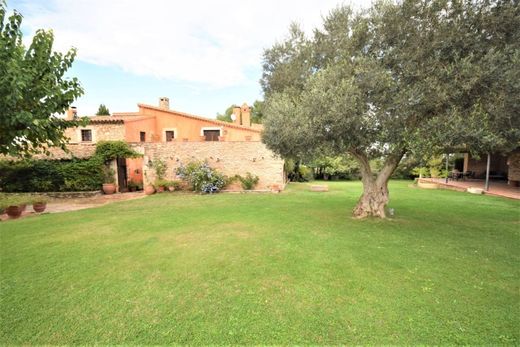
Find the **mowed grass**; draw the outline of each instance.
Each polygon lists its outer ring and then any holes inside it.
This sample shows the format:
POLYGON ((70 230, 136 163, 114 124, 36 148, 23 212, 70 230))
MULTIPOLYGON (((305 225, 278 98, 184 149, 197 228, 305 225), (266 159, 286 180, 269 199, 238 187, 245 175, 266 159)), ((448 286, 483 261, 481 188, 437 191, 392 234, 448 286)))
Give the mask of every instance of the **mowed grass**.
POLYGON ((391 207, 396 210, 393 220, 352 220, 349 215, 361 191, 360 182, 330 183, 329 193, 308 193, 306 184, 291 184, 283 194, 223 194, 211 196, 163 194, 81 211, 47 215, 0 223, 1 261, 0 344, 7 344, 355 344, 518 344, 520 340, 520 232, 520 203, 512 200, 447 191, 428 191, 409 187, 410 182, 396 181, 391 183, 391 207))

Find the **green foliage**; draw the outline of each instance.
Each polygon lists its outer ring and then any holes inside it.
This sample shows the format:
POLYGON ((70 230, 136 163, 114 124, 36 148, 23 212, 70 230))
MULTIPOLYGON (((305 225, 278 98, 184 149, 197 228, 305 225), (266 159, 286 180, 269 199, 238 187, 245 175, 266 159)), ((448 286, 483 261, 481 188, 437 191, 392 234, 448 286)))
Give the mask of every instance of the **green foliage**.
POLYGON ((430 177, 435 178, 446 177, 447 173, 445 167, 445 157, 439 155, 437 156, 433 156, 429 158, 426 162, 424 166, 419 166, 415 167, 412 171, 415 175, 425 177, 430 177))
MULTIPOLYGON (((255 100, 255 101, 251 107, 251 122, 259 124, 262 123, 263 115, 263 104, 264 102, 260 100, 255 100)), ((233 113, 233 108, 237 106, 233 105, 232 105, 227 108, 223 114, 219 113, 217 113, 217 115, 216 119, 219 120, 227 122, 233 122, 232 118, 231 120, 231 116, 233 113)))
POLYGON ((48 198, 42 195, 35 195, 31 196, 31 204, 43 204, 48 202, 49 200, 48 198))
POLYGON ((252 190, 256 185, 259 181, 259 177, 255 175, 253 175, 249 172, 247 172, 245 177, 239 176, 241 175, 236 175, 235 178, 239 180, 241 183, 242 188, 245 190, 252 190))
POLYGON ((160 187, 166 188, 170 185, 170 181, 163 179, 156 179, 154 182, 154 186, 155 188, 160 187))
POLYGON ((264 101, 259 100, 255 100, 252 107, 251 108, 251 121, 252 123, 261 124, 263 120, 263 109, 264 101))
POLYGON ((216 119, 222 121, 229 122, 233 122, 232 118, 231 120, 231 116, 233 113, 233 109, 235 106, 236 105, 231 105, 225 110, 224 114, 218 113, 217 114, 216 119))
POLYGON ((32 204, 33 202, 33 197, 29 195, 23 194, 6 194, 0 193, 0 209, 4 209, 9 207, 10 206, 16 206, 32 204))
POLYGON ((219 191, 227 185, 228 181, 227 177, 212 168, 204 161, 196 161, 188 163, 186 166, 182 166, 177 169, 177 173, 181 178, 189 183, 193 191, 205 193, 214 193, 219 191))
POLYGON ((309 165, 316 170, 316 178, 322 178, 327 179, 332 177, 344 179, 351 179, 359 177, 359 166, 355 160, 350 156, 325 156, 321 158, 315 160, 309 165))
POLYGON ((96 114, 96 115, 100 116, 105 115, 110 115, 110 111, 109 110, 104 104, 100 104, 100 105, 96 114))
POLYGON ((58 146, 64 148, 67 140, 64 134, 66 128, 86 123, 86 120, 67 120, 54 116, 65 112, 76 98, 84 94, 79 82, 76 78, 69 79, 65 77, 67 70, 71 67, 77 51, 73 48, 65 54, 51 51, 54 40, 53 31, 37 30, 29 47, 24 47, 22 40, 22 32, 21 27, 22 15, 15 11, 11 16, 7 18, 6 3, 2 0, 0 4, 0 108, 1 112, 0 121, 0 154, 9 154, 15 156, 27 156, 36 152, 47 151, 48 146, 58 146))
POLYGON ((132 158, 141 157, 142 155, 131 149, 129 145, 124 141, 99 141, 96 146, 95 156, 99 158, 104 162, 106 162, 120 158, 132 158))
POLYGON ((103 169, 103 174, 104 180, 103 182, 107 184, 111 184, 115 183, 115 171, 111 168, 107 166, 104 166, 103 169))
POLYGON ((300 165, 298 167, 299 171, 298 172, 298 176, 302 179, 298 180, 304 182, 306 181, 310 181, 314 179, 314 173, 312 168, 305 165, 300 165))
POLYGON ((140 182, 136 182, 132 180, 129 180, 127 184, 127 185, 129 189, 138 190, 142 190, 143 188, 143 184, 140 182))
POLYGON ((263 140, 268 147, 285 158, 313 158, 324 152, 339 155, 350 154, 358 161, 365 185, 380 185, 385 191, 386 183, 403 156, 408 153, 428 154, 443 153, 446 149, 465 148, 473 152, 516 148, 520 142, 520 19, 517 3, 510 1, 435 1, 406 0, 401 2, 378 1, 368 10, 356 13, 346 6, 337 7, 324 19, 323 24, 309 38, 295 25, 291 26, 288 38, 266 50, 264 54, 262 85, 265 95, 263 140), (375 173, 369 164, 372 159, 383 160, 375 173))
POLYGON ((156 176, 157 180, 163 180, 165 173, 166 175, 167 166, 166 162, 160 159, 155 159, 157 160, 152 161, 151 166, 155 171, 156 176))
POLYGON ((0 186, 4 192, 42 192, 65 191, 89 191, 98 190, 103 182, 103 171, 101 170, 102 164, 96 157, 86 160, 79 159, 56 161, 58 160, 35 160, 13 161, 0 161, 0 186))

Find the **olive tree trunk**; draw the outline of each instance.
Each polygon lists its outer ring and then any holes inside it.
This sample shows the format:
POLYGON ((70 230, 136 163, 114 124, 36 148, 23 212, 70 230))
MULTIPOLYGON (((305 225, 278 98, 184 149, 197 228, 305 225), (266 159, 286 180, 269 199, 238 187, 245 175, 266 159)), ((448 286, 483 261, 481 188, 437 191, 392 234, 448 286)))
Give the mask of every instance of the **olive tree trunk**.
POLYGON ((389 200, 388 182, 390 177, 396 168, 405 152, 401 152, 388 156, 381 171, 376 176, 372 171, 370 167, 368 158, 364 153, 357 151, 349 151, 356 159, 360 165, 360 170, 362 178, 363 188, 363 192, 356 206, 353 211, 353 217, 358 218, 375 217, 386 218, 386 206, 389 200))

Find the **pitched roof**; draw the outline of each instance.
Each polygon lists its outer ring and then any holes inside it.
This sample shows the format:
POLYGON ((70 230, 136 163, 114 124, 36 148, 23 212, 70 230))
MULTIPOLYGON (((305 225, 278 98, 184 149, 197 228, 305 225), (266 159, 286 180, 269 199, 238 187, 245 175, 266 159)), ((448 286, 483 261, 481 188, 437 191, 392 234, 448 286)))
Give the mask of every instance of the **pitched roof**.
POLYGON ((173 110, 166 109, 155 106, 148 105, 139 103, 137 107, 141 107, 155 110, 164 112, 183 117, 200 120, 204 121, 218 125, 228 127, 249 131, 259 133, 261 133, 261 129, 239 125, 232 123, 204 117, 173 110))
POLYGON ((90 121, 90 124, 122 124, 126 122, 136 121, 144 119, 148 119, 153 118, 152 116, 134 115, 120 114, 122 115, 102 116, 96 116, 88 117, 90 121))

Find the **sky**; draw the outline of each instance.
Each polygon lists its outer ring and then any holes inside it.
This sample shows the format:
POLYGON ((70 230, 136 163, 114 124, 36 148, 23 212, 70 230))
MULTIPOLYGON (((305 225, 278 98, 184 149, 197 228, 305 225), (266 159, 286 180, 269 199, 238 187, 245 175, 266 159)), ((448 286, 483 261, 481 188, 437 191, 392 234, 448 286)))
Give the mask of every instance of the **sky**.
MULTIPOLYGON (((261 64, 263 51, 286 37, 291 22, 298 22, 306 32, 311 33, 313 28, 320 26, 323 16, 342 3, 337 0, 197 0, 184 1, 170 0, 8 0, 8 10, 16 9, 23 15, 22 30, 27 45, 36 29, 52 29, 55 36, 54 50, 64 52, 75 46, 79 52, 68 75, 78 77, 86 93, 74 103, 80 116, 95 114, 100 103, 105 104, 111 112, 136 112, 138 103, 157 105, 160 96, 169 97, 172 109, 212 118, 232 104, 252 103, 263 98, 259 82, 262 72, 261 64)), ((353 0, 347 3, 357 8, 369 6, 371 0, 353 0)))

